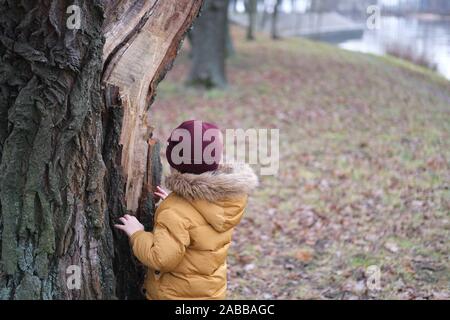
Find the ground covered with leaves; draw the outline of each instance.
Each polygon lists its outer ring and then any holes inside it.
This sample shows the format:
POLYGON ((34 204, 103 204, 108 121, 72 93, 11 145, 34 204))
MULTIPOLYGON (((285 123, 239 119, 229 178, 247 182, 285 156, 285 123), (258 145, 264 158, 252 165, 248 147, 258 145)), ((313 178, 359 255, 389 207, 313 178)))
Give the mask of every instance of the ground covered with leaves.
POLYGON ((241 30, 232 30, 237 53, 228 60, 229 87, 225 90, 204 90, 186 87, 184 83, 190 66, 188 48, 183 49, 173 68, 158 88, 158 94, 151 111, 156 137, 164 141, 175 126, 186 119, 201 119, 218 123, 223 128, 280 128, 280 167, 277 176, 261 176, 261 186, 250 200, 245 217, 235 231, 229 257, 229 299, 357 299, 366 298, 389 299, 450 299, 450 83, 434 74, 399 60, 343 51, 328 45, 297 39, 270 40, 261 34, 255 42, 246 42, 241 30), (380 269, 380 289, 372 291, 367 285, 369 265, 380 269))

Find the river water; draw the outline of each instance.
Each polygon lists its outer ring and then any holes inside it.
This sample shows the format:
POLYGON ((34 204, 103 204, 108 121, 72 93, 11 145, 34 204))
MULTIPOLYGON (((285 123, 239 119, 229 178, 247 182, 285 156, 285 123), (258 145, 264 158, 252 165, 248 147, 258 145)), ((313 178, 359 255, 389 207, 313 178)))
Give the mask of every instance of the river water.
POLYGON ((450 20, 440 21, 430 19, 426 20, 414 18, 382 17, 379 29, 371 30, 369 28, 365 29, 362 38, 349 40, 339 43, 340 47, 350 50, 370 53, 382 55, 386 53, 386 48, 392 48, 392 46, 401 47, 408 50, 419 56, 424 56, 435 65, 436 71, 450 80, 450 20))

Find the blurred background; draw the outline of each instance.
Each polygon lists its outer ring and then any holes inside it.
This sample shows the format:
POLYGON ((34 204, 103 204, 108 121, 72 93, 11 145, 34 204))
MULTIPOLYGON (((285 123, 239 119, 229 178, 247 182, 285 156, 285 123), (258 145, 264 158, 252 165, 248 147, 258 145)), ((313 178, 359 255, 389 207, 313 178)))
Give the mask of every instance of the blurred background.
POLYGON ((185 120, 196 119, 215 122, 223 129, 275 128, 280 130, 280 167, 277 175, 261 176, 261 188, 251 197, 245 217, 235 232, 229 258, 229 297, 236 299, 450 299, 450 293, 450 81, 450 1, 441 0, 205 0, 202 14, 195 22, 172 69, 158 87, 157 97, 150 110, 156 137, 163 142, 161 154, 166 173, 169 167, 164 160, 165 142, 172 129, 185 120))
MULTIPOLYGON (((323 1, 298 0, 296 1, 279 1, 279 7, 281 12, 277 27, 278 34, 282 36, 301 36, 333 43, 345 49, 372 53, 382 55, 386 53, 404 58, 438 71, 450 79, 450 56, 449 52, 450 36, 450 2, 445 0, 359 0, 323 1), (373 14, 377 9, 372 6, 377 6, 381 15, 377 24, 374 28, 367 27, 368 15, 373 14)), ((256 25, 259 29, 269 31, 268 14, 273 14, 273 8, 269 5, 270 1, 256 1, 256 25)), ((249 26, 248 22, 245 1, 234 1, 234 9, 230 14, 230 20, 242 26, 249 26)))

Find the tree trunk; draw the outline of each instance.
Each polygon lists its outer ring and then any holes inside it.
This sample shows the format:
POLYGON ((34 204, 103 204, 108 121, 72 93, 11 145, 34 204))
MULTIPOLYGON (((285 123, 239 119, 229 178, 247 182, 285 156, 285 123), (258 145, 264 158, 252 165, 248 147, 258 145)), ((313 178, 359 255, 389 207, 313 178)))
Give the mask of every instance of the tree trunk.
POLYGON ((263 29, 267 26, 266 25, 269 15, 268 8, 268 6, 264 0, 263 2, 263 9, 262 16, 260 22, 260 28, 263 29))
POLYGON ((238 11, 238 1, 236 0, 231 0, 232 4, 231 2, 231 5, 233 12, 237 13, 238 11))
POLYGON ((52 0, 14 1, 0 0, 0 158, 0 299, 141 299, 142 269, 132 256, 126 237, 112 228, 118 217, 127 212, 138 216, 150 229, 154 204, 152 190, 160 181, 159 145, 152 135, 148 112, 157 84, 171 65, 183 36, 198 13, 202 0, 157 0, 149 1, 113 0, 84 0, 74 1, 52 0))
POLYGON ((225 41, 226 41, 225 47, 226 53, 226 58, 228 58, 234 55, 235 53, 235 49, 232 36, 231 33, 230 26, 230 22, 228 19, 226 26, 226 33, 225 37, 226 37, 225 41))
POLYGON ((257 8, 257 0, 246 0, 246 7, 249 21, 248 22, 246 37, 247 40, 254 40, 254 32, 256 20, 257 8))
POLYGON ((281 4, 281 0, 276 0, 275 4, 274 5, 272 16, 271 32, 271 36, 273 40, 279 39, 278 31, 277 26, 278 22, 279 8, 281 4))
POLYGON ((192 54, 192 65, 188 80, 188 84, 203 86, 207 88, 216 87, 220 88, 225 87, 227 83, 225 71, 226 45, 228 16, 227 12, 228 4, 228 0, 205 0, 204 3, 201 16, 197 19, 191 32, 192 54))

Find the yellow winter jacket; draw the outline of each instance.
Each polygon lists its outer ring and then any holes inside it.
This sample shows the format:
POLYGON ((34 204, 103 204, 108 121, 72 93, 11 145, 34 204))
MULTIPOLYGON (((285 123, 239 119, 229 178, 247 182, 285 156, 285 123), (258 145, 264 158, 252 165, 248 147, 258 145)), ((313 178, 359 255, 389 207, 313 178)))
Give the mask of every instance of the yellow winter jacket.
POLYGON ((240 221, 247 203, 248 194, 255 188, 258 182, 257 178, 249 166, 238 164, 221 165, 218 170, 197 175, 175 172, 166 178, 166 186, 173 191, 160 205, 156 212, 153 232, 138 231, 130 237, 131 248, 138 260, 148 268, 144 286, 147 299, 225 299, 227 284, 227 252, 230 245, 233 229, 240 221))

